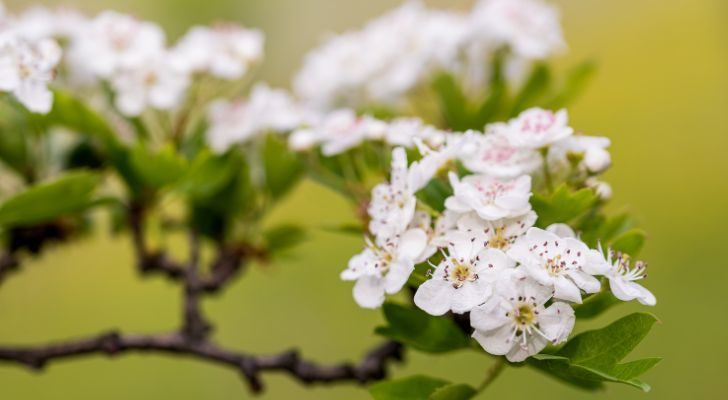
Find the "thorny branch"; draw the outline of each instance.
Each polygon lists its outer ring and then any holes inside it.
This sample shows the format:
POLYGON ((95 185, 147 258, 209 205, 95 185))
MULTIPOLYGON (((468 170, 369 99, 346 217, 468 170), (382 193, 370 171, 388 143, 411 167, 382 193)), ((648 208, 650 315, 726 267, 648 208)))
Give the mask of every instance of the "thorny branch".
POLYGON ((183 335, 178 333, 155 335, 126 335, 115 332, 109 332, 94 337, 35 347, 0 347, 0 360, 23 364, 30 368, 40 370, 50 361, 94 354, 103 354, 114 356, 124 353, 138 352, 147 353, 163 353, 186 356, 231 367, 240 373, 254 393, 260 393, 263 389, 263 384, 260 376, 262 372, 271 371, 285 372, 305 384, 343 382, 348 381, 362 383, 382 379, 386 376, 386 365, 393 360, 402 360, 402 345, 396 342, 388 341, 370 351, 358 365, 346 362, 332 365, 322 365, 301 358, 295 349, 272 355, 253 355, 224 349, 207 340, 192 343, 183 335))
MULTIPOLYGON (((217 292, 235 277, 249 258, 265 259, 265 252, 249 246, 219 247, 216 259, 212 262, 208 276, 200 277, 200 239, 196 232, 190 232, 190 253, 188 263, 182 264, 168 258, 164 253, 150 251, 145 241, 143 232, 144 208, 132 205, 129 209, 129 223, 139 271, 143 274, 160 273, 184 285, 183 310, 183 324, 177 332, 147 335, 125 334, 113 331, 90 337, 37 346, 0 346, 0 361, 22 364, 36 370, 41 370, 50 361, 96 354, 116 355, 135 352, 179 355, 228 366, 238 371, 246 381, 252 393, 260 393, 263 389, 261 374, 267 371, 278 371, 287 373, 304 384, 347 382, 365 383, 386 378, 388 363, 402 360, 404 347, 396 341, 387 341, 369 351, 358 364, 347 362, 327 366, 303 359, 295 349, 271 355, 255 355, 224 348, 214 343, 209 337, 213 327, 205 319, 200 302, 203 297, 217 292)), ((18 260, 11 252, 0 256, 0 282, 5 273, 18 265, 18 260)))

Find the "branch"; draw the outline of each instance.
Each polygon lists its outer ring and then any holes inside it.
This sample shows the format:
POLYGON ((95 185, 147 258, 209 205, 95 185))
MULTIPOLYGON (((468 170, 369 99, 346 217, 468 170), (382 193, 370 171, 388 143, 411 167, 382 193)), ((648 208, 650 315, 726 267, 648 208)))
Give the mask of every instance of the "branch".
POLYGON ((137 268, 143 275, 155 273, 159 273, 165 275, 169 278, 175 280, 181 279, 185 274, 185 268, 180 264, 168 258, 166 254, 162 252, 153 252, 149 250, 143 233, 144 209, 140 204, 133 204, 129 207, 128 214, 128 221, 132 237, 132 240, 137 260, 137 268))
POLYGON ((255 394, 264 390, 260 375, 266 371, 282 371, 305 384, 328 383, 349 381, 363 383, 386 378, 388 363, 395 360, 402 361, 403 346, 397 342, 389 341, 374 348, 357 364, 345 362, 333 365, 323 365, 302 359, 296 350, 286 351, 279 354, 258 356, 228 350, 220 347, 209 341, 190 342, 184 335, 177 333, 162 335, 123 335, 117 332, 109 332, 94 337, 35 347, 0 347, 0 361, 19 363, 36 370, 41 370, 50 361, 95 354, 103 354, 114 356, 124 353, 140 352, 145 353, 162 353, 186 356, 231 367, 240 373, 255 394))
POLYGON ((185 283, 183 304, 184 302, 183 319, 184 323, 181 331, 189 340, 198 341, 204 339, 212 329, 211 325, 205 321, 200 308, 200 296, 198 272, 200 257, 201 244, 198 235, 193 230, 190 234, 190 257, 186 271, 184 282, 185 283))

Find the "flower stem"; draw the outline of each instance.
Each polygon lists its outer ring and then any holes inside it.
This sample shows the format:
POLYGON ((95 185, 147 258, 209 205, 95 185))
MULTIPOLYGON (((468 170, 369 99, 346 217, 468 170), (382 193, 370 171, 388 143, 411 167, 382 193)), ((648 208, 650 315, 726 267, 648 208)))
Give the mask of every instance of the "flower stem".
POLYGON ((548 164, 548 156, 549 148, 545 147, 541 149, 541 153, 543 161, 543 169, 545 184, 547 189, 549 193, 552 193, 554 189, 553 186, 553 181, 549 165, 548 164))
POLYGON ((491 383, 497 379, 507 365, 504 358, 500 357, 495 362, 488 370, 484 379, 478 387, 476 392, 480 393, 484 391, 491 383))

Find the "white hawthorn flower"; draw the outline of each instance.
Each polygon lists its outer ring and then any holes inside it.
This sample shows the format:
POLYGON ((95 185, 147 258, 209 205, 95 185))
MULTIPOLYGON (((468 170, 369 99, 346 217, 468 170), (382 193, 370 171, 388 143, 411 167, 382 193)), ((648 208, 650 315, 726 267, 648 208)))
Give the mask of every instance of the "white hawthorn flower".
POLYGON ((150 108, 161 110, 171 110, 178 106, 185 96, 189 83, 189 76, 176 68, 166 54, 162 53, 150 58, 144 63, 134 67, 121 68, 112 76, 111 85, 115 92, 115 105, 123 115, 133 117, 140 115, 145 109, 150 108))
POLYGON ((420 118, 398 118, 390 121, 384 140, 389 144, 393 146, 402 146, 408 148, 412 148, 420 141, 429 147, 433 148, 437 148, 441 146, 445 143, 447 134, 436 128, 426 124, 420 118))
POLYGON ((605 201, 610 200, 613 194, 611 185, 609 183, 593 178, 595 177, 589 177, 585 182, 586 186, 592 188, 598 196, 600 200, 605 201))
POLYGON ((507 135, 511 144, 517 147, 531 148, 536 149, 548 146, 565 138, 573 134, 573 129, 568 126, 568 115, 566 110, 561 110, 555 113, 551 111, 538 108, 532 108, 522 112, 518 117, 508 121, 508 130, 507 135))
POLYGON ((475 330, 473 336, 488 353, 496 355, 505 355, 510 362, 520 362, 544 349, 548 343, 558 344, 566 340, 573 329, 575 318, 573 309, 567 303, 555 301, 548 308, 544 305, 551 297, 551 289, 526 278, 519 278, 512 285, 500 285, 502 289, 487 302, 471 311, 470 316, 471 324, 475 330))
POLYGON ((604 172, 611 164, 611 156, 607 149, 611 143, 609 138, 583 135, 573 135, 566 138, 552 146, 549 152, 548 158, 550 163, 558 165, 568 163, 568 156, 571 154, 576 154, 581 156, 581 164, 588 172, 596 174, 604 172))
POLYGON ((9 32, 2 32, 0 36, 0 90, 10 92, 30 111, 38 113, 47 113, 51 110, 53 97, 52 93, 48 88, 48 84, 55 78, 55 69, 61 57, 61 50, 59 45, 51 39, 45 39, 32 43, 20 38, 9 32))
POLYGON ((474 135, 474 148, 472 152, 464 152, 460 158, 466 168, 475 173, 480 173, 500 178, 508 179, 531 173, 541 167, 542 158, 535 149, 518 147, 512 145, 507 135, 508 125, 501 123, 488 125, 485 135, 474 135))
POLYGON ((250 69, 254 65, 260 62, 263 57, 264 36, 260 31, 245 28, 232 24, 221 24, 210 28, 198 26, 191 28, 172 50, 173 57, 180 66, 192 73, 208 73, 216 77, 228 80, 237 80, 243 77, 250 69))
POLYGON ((370 103, 400 104, 404 95, 424 79, 428 78, 436 71, 449 68, 456 62, 462 43, 467 37, 467 24, 464 15, 429 9, 419 1, 410 1, 367 23, 362 29, 333 36, 307 54, 303 66, 296 76, 293 85, 298 96, 320 109, 326 110, 344 106, 355 107, 370 103))
POLYGON ((600 290, 600 282, 593 276, 601 273, 600 265, 591 261, 592 251, 583 242, 571 237, 562 238, 550 232, 535 227, 528 230, 527 234, 513 245, 508 251, 508 255, 520 263, 526 273, 541 284, 553 289, 555 298, 578 303, 582 301, 580 289, 588 293, 594 293, 600 290))
POLYGON ((140 21, 131 16, 111 11, 105 11, 89 22, 88 28, 71 43, 69 58, 74 70, 83 71, 82 74, 89 74, 94 77, 112 78, 119 69, 155 69, 147 64, 150 58, 156 56, 165 51, 165 35, 161 28, 155 23, 140 21))
MULTIPOLYGON (((380 139, 385 135, 387 124, 383 122, 367 116, 359 117, 353 110, 347 109, 339 109, 326 115, 319 121, 308 128, 304 128, 306 135, 313 135, 308 137, 306 141, 314 141, 322 144, 322 153, 326 156, 331 156, 339 154, 357 146, 367 139, 380 139)), ((297 136, 301 134, 293 134, 297 136)))
POLYGON ((341 273, 341 280, 356 280, 353 292, 354 299, 363 308, 377 308, 384 302, 385 294, 395 294, 405 285, 414 268, 415 262, 426 246, 427 238, 424 231, 417 229, 412 229, 387 240, 381 240, 374 243, 368 240, 368 247, 361 253, 355 256, 350 260, 348 268, 341 273))
POLYGON ((513 271, 516 264, 501 251, 494 249, 487 249, 473 237, 460 233, 451 235, 447 253, 444 259, 433 273, 432 278, 420 285, 414 297, 414 301, 417 306, 431 315, 442 315, 449 311, 456 313, 465 313, 488 300, 498 282, 509 276, 509 271, 513 271))
POLYGON ((482 175, 473 175, 467 176, 460 180, 455 173, 450 172, 449 178, 454 191, 454 195, 446 199, 445 204, 447 208, 460 213, 473 211, 485 220, 494 220, 519 216, 528 212, 531 208, 529 201, 531 193, 531 176, 522 176, 514 180, 502 180, 482 175))
POLYGON ((494 41, 507 45, 517 55, 526 59, 543 59, 566 48, 561 30, 559 14, 556 8, 540 0, 480 0, 474 9, 471 18, 475 31, 480 33, 485 40, 494 41))
POLYGON ((52 38, 69 39, 73 40, 83 33, 88 22, 85 16, 73 8, 60 7, 53 9, 42 6, 34 6, 25 10, 12 21, 12 29, 21 37, 31 40, 39 40, 52 38))
POLYGON ((374 187, 371 200, 368 209, 368 213, 371 219, 369 226, 369 231, 378 238, 387 238, 403 232, 413 220, 417 201, 414 195, 410 181, 410 174, 408 169, 406 152, 403 148, 399 147, 393 150, 390 178, 389 182, 380 184, 374 187))
POLYGON ((638 260, 632 268, 630 255, 619 253, 615 253, 611 248, 605 261, 600 248, 598 252, 601 257, 602 262, 606 263, 606 271, 602 274, 609 279, 610 288, 615 297, 623 301, 637 300, 644 305, 654 306, 656 303, 656 297, 647 289, 635 282, 647 277, 647 264, 638 260))
POLYGON ((468 213, 459 218, 457 224, 458 230, 475 236, 485 247, 499 250, 506 251, 533 226, 537 218, 536 212, 530 211, 525 214, 514 218, 508 218, 491 221, 483 220, 473 213, 468 213))
POLYGON ((210 126, 207 132, 207 142, 212 149, 219 153, 227 151, 232 145, 245 142, 260 134, 270 131, 277 132, 284 132, 291 131, 309 120, 307 112, 300 105, 295 102, 285 90, 279 89, 273 89, 262 83, 256 85, 252 90, 249 98, 235 101, 219 100, 212 103, 208 110, 208 118, 210 126))

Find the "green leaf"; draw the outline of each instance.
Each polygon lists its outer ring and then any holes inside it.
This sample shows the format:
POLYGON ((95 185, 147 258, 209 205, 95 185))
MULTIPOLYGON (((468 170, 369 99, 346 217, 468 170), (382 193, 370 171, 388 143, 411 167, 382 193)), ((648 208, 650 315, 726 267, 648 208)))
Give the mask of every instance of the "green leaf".
POLYGON ((86 210, 92 203, 92 197, 99 180, 99 176, 89 172, 83 171, 69 173, 53 181, 39 184, 6 200, 0 207, 0 226, 17 226, 28 225, 48 221, 63 216, 77 213, 86 210))
POLYGON ((447 127, 453 130, 460 131, 470 128, 468 112, 469 105, 466 96, 463 92, 459 84, 453 75, 444 73, 436 77, 433 83, 434 90, 438 97, 442 116, 447 127))
POLYGON ((596 247, 598 243, 606 244, 611 243, 612 239, 633 227, 634 222, 628 213, 623 213, 609 218, 603 215, 597 214, 592 215, 588 214, 578 225, 578 230, 580 233, 580 237, 585 243, 591 247, 596 247))
POLYGON ((471 129, 482 130, 487 123, 493 122, 500 111, 504 108, 504 104, 507 100, 507 84, 503 72, 504 53, 498 51, 494 56, 492 64, 492 71, 487 95, 473 115, 473 123, 470 124, 471 129))
POLYGON ((566 223, 582 215, 596 204, 597 197, 592 189, 586 188, 575 191, 571 191, 566 184, 561 184, 551 195, 534 194, 531 201, 534 211, 538 214, 537 226, 544 228, 554 223, 566 223))
POLYGON ((567 74, 563 84, 559 89, 553 99, 546 103, 549 108, 554 109, 559 109, 567 106, 573 103, 576 98, 582 93, 595 74, 596 70, 596 63, 592 61, 585 61, 572 69, 567 74))
POLYGON ((186 168, 186 161, 175 153, 174 147, 166 146, 157 152, 153 152, 143 144, 139 144, 131 150, 130 163, 136 174, 147 187, 157 189, 175 183, 183 174, 186 168))
POLYGON ((529 77, 519 92, 516 96, 511 113, 511 116, 516 116, 522 111, 536 105, 541 98, 545 95, 549 88, 551 80, 551 74, 549 68, 546 64, 539 63, 534 66, 529 77))
POLYGON ((625 232, 613 240, 610 245, 613 250, 628 254, 632 256, 636 256, 643 246, 646 239, 646 234, 643 230, 637 229, 632 229, 626 232, 625 232))
POLYGON ((295 246, 304 241, 307 237, 305 230, 299 226, 287 224, 273 227, 265 231, 263 235, 267 248, 273 253, 277 253, 295 246))
POLYGON ((389 380, 374 384, 369 387, 369 392, 375 400, 429 400, 431 395, 439 388, 449 385, 448 381, 421 375, 415 375, 410 377, 394 380, 389 380))
POLYGON ((374 331, 381 335, 398 341, 420 351, 431 353, 444 353, 468 347, 470 342, 468 337, 458 327, 452 320, 446 318, 432 316, 417 308, 404 306, 393 303, 385 303, 383 307, 384 315, 388 325, 379 327, 374 331))
POLYGON ((585 332, 580 334, 568 341, 566 345, 557 352, 558 355, 569 358, 572 362, 587 366, 600 367, 612 367, 632 351, 646 336, 657 320, 653 315, 645 313, 634 313, 618 320, 604 328, 585 332))
POLYGON ((422 189, 416 194, 417 198, 434 210, 440 212, 444 211, 445 207, 444 203, 447 198, 453 194, 452 187, 442 179, 433 179, 422 189))
POLYGON ((54 94, 54 100, 52 110, 46 115, 34 117, 39 121, 47 126, 59 126, 64 127, 78 134, 85 135, 100 141, 105 153, 116 170, 133 191, 137 191, 139 182, 130 165, 128 150, 121 142, 115 132, 103 116, 92 109, 83 101, 65 92, 56 90, 54 94))
POLYGON ((50 125, 63 126, 77 133, 101 139, 105 143, 112 143, 120 147, 120 143, 113 130, 103 117, 87 106, 85 102, 65 92, 56 90, 54 94, 53 106, 50 112, 44 116, 39 116, 46 124, 50 125))
POLYGON ((344 224, 336 226, 324 226, 320 227, 320 229, 327 232, 340 234, 353 235, 361 238, 367 231, 366 227, 361 224, 352 223, 350 224, 344 224))
POLYGON ((437 389, 429 396, 428 400, 468 400, 473 398, 478 392, 472 387, 466 384, 450 384, 437 389))
POLYGON ((644 338, 657 320, 653 315, 642 313, 635 313, 620 319, 604 328, 585 332, 574 337, 563 347, 554 354, 539 354, 528 360, 529 364, 541 370, 566 382, 590 389, 600 388, 603 382, 613 382, 626 384, 647 391, 651 388, 636 378, 657 364, 659 360, 654 358, 640 360, 619 364, 644 338))
POLYGON ((265 172, 265 184, 268 191, 274 200, 279 199, 290 191, 303 175, 304 169, 304 165, 298 154, 289 150, 287 143, 278 136, 268 135, 265 140, 263 145, 262 154, 265 172))
POLYGON ((195 201, 203 201, 211 198, 225 186, 229 184, 234 177, 236 170, 239 165, 229 156, 217 156, 207 152, 201 152, 192 162, 185 175, 179 182, 178 188, 195 201))

